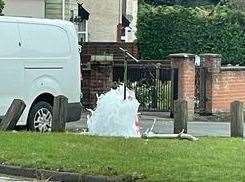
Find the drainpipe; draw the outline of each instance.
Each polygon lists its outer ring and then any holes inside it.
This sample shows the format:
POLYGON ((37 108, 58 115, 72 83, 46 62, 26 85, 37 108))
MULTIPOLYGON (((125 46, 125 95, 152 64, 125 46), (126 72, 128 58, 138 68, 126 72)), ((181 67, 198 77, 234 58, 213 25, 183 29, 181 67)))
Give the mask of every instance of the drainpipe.
POLYGON ((62 20, 65 20, 65 0, 62 0, 62 20))

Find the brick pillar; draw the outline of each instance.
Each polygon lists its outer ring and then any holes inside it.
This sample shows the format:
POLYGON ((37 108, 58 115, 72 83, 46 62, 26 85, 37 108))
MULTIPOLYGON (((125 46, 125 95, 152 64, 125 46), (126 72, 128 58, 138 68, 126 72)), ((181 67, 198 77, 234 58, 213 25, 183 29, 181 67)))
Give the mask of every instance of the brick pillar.
POLYGON ((213 104, 213 100, 215 92, 214 91, 215 77, 219 72, 220 74, 221 62, 221 57, 223 57, 219 54, 202 54, 200 55, 202 62, 201 60, 201 64, 202 66, 207 68, 207 72, 206 89, 206 99, 207 97, 206 106, 206 112, 211 114, 212 113, 214 112, 213 104))
POLYGON ((91 73, 90 94, 90 103, 91 107, 95 107, 96 105, 97 100, 96 95, 97 94, 99 95, 108 91, 111 89, 113 82, 113 69, 112 65, 109 64, 107 65, 93 64, 95 65, 92 65, 91 73))
POLYGON ((82 72, 81 87, 81 91, 83 95, 82 101, 82 105, 87 108, 91 107, 90 106, 90 98, 91 82, 91 71, 87 70, 83 70, 82 72))
POLYGON ((186 100, 188 104, 188 117, 191 121, 193 119, 194 111, 194 107, 195 87, 195 55, 191 54, 187 54, 182 53, 178 54, 172 54, 168 56, 171 60, 172 68, 177 68, 178 70, 178 99, 181 100, 186 100))

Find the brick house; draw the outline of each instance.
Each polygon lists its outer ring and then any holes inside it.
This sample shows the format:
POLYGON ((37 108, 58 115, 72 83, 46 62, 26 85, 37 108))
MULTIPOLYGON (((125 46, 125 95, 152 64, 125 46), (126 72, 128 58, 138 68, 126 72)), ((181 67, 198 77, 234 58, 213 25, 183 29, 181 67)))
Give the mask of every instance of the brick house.
POLYGON ((132 42, 136 39, 135 35, 136 31, 137 13, 138 9, 138 0, 99 0, 101 1, 95 0, 81 0, 82 6, 84 9, 90 13, 90 16, 84 29, 87 33, 86 37, 83 41, 94 42, 119 42, 123 41, 128 42, 132 42))
POLYGON ((25 17, 38 18, 59 19, 67 20, 68 21, 72 21, 76 26, 78 30, 84 18, 88 19, 89 14, 87 14, 87 16, 80 17, 86 13, 77 0, 20 0, 4 0, 5 4, 5 6, 3 10, 3 15, 8 16, 14 16, 25 17))
POLYGON ((61 19, 70 20, 71 16, 78 16, 78 5, 79 1, 75 0, 20 0, 4 0, 5 4, 5 6, 3 10, 3 14, 7 16, 14 16, 27 17, 40 18, 61 19))
POLYGON ((32 17, 37 18, 62 19, 74 22, 77 28, 78 32, 79 40, 82 42, 119 42, 123 41, 128 42, 133 42, 136 38, 135 34, 137 30, 136 28, 137 18, 138 4, 138 0, 70 0, 5 0, 5 6, 3 11, 3 15, 10 16, 32 17))
POLYGON ((45 16, 45 0, 8 0, 4 0, 5 6, 3 10, 3 14, 7 16, 16 16, 29 17, 40 18, 44 18, 45 16))

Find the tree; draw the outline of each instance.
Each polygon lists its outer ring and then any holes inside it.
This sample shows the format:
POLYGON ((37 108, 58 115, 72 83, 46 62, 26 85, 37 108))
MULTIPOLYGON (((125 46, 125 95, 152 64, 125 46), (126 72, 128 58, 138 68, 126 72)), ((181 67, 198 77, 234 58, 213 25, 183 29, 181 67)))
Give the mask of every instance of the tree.
POLYGON ((4 7, 4 1, 2 0, 0 0, 0 14, 2 14, 2 11, 4 7))

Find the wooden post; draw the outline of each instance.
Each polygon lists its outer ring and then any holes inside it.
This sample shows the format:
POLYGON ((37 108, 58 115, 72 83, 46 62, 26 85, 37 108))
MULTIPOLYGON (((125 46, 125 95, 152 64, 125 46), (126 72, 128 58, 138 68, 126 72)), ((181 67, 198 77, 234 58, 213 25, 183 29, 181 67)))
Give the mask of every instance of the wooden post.
POLYGON ((67 112, 68 100, 69 99, 64 96, 58 96, 54 98, 53 111, 53 117, 51 127, 51 131, 56 132, 63 132, 65 131, 65 127, 67 116, 67 112))
POLYGON ((186 132, 187 134, 187 126, 188 114, 188 110, 187 101, 183 100, 177 100, 176 102, 175 100, 174 109, 174 133, 177 134, 181 132, 182 132, 183 129, 185 134, 186 132))
POLYGON ((0 130, 2 131, 13 130, 15 127, 24 110, 26 106, 24 102, 25 101, 23 101, 19 99, 14 99, 2 120, 0 124, 0 130))
POLYGON ((239 101, 235 101, 233 102, 232 102, 230 107, 231 121, 231 128, 230 126, 231 132, 231 137, 243 137, 243 126, 244 118, 243 103, 239 101))

